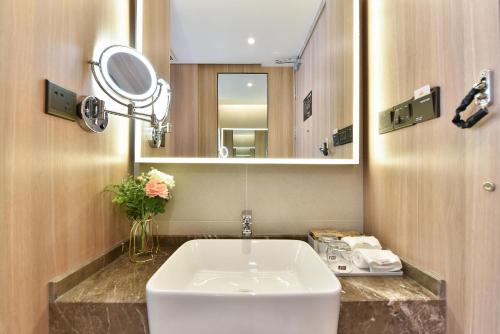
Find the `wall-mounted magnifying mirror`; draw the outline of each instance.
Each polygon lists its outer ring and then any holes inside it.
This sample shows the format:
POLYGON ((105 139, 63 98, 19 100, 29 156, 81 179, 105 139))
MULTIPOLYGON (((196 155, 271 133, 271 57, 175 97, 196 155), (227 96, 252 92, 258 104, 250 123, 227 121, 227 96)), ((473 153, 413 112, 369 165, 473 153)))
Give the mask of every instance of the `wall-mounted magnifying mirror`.
MULTIPOLYGON (((175 90, 169 120, 175 122, 175 132, 165 135, 165 147, 153 151, 144 144, 144 129, 136 129, 136 162, 281 164, 359 164, 360 94, 360 44, 361 24, 360 0, 264 0, 242 1, 227 0, 211 1, 189 0, 170 0, 170 50, 164 52, 170 56, 170 82, 175 90)), ((147 25, 148 21, 137 20, 147 25)), ((144 31, 141 26, 136 31, 144 31)))
POLYGON ((142 101, 151 97, 157 88, 157 76, 149 60, 136 50, 128 47, 120 46, 113 46, 104 50, 101 55, 99 62, 100 64, 99 69, 107 85, 117 94, 132 101, 142 101))
POLYGON ((78 110, 79 121, 84 129, 98 133, 105 130, 109 122, 109 114, 126 117, 151 123, 153 129, 151 138, 152 146, 160 147, 162 134, 168 129, 169 125, 165 123, 169 112, 171 93, 170 85, 164 80, 158 78, 153 67, 147 58, 135 49, 126 46, 114 45, 105 49, 101 54, 98 61, 90 61, 92 74, 101 89, 114 101, 123 106, 127 106, 127 113, 123 113, 106 109, 104 101, 92 96, 85 97, 79 105, 78 110), (98 73, 96 67, 100 68, 98 73), (143 112, 138 112, 139 108, 143 112))

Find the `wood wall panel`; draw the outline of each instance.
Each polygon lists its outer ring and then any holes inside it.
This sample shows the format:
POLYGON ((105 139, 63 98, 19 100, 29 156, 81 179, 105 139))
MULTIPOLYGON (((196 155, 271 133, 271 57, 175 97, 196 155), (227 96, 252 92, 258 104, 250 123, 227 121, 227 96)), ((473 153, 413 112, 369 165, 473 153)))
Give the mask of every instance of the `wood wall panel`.
POLYGON ((293 72, 291 68, 275 67, 266 67, 265 70, 268 74, 268 89, 269 93, 268 108, 268 126, 269 130, 268 137, 268 158, 290 158, 294 157, 294 141, 293 137, 294 123, 293 110, 294 112, 293 89, 293 72))
POLYGON ((500 192, 486 193, 480 185, 488 179, 500 183, 500 144, 498 140, 500 129, 500 118, 496 117, 497 107, 492 107, 493 115, 471 130, 456 129, 451 123, 455 108, 476 79, 481 69, 490 68, 500 72, 499 2, 494 0, 449 0, 445 1, 419 0, 404 1, 390 0, 367 0, 368 34, 368 151, 365 169, 365 232, 373 234, 380 238, 383 244, 416 264, 441 276, 447 281, 447 310, 448 334, 487 334, 500 332, 500 279, 498 273, 500 266, 500 247, 497 239, 500 234, 499 214, 500 192), (413 90, 428 83, 442 88, 441 118, 384 135, 378 135, 378 112, 412 97, 413 90))
POLYGON ((174 104, 172 108, 172 114, 174 126, 174 132, 173 137, 178 138, 173 144, 169 151, 176 157, 217 157, 217 73, 268 73, 268 123, 269 133, 268 156, 274 158, 288 158, 293 157, 293 73, 291 68, 285 67, 263 67, 259 65, 211 65, 207 64, 191 65, 173 64, 172 69, 172 85, 174 92, 174 104), (193 154, 194 138, 197 138, 197 154, 193 154), (190 143, 190 148, 180 145, 181 140, 184 143, 190 143), (183 118, 178 118, 177 114, 185 114, 183 118), (193 123, 199 127, 195 133, 193 123), (197 74, 193 73, 197 67, 197 74))
MULTIPOLYGON (((108 131, 98 135, 85 132, 76 123, 44 114, 44 79, 48 78, 80 95, 94 93, 103 98, 92 79, 87 62, 99 55, 103 48, 111 44, 129 44, 129 1, 113 0, 34 1, 28 0, 0 2, 0 128, 0 252, 1 256, 0 277, 0 334, 48 333, 48 281, 110 248, 126 236, 127 223, 125 218, 110 202, 110 195, 102 192, 106 185, 118 181, 126 175, 129 169, 129 120, 112 116, 108 131)), ((108 100, 110 108, 117 107, 108 100)))
MULTIPOLYGON (((158 76, 169 82, 170 80, 170 0, 143 0, 143 43, 142 50, 144 54, 151 62, 158 76)), ((136 121, 136 128, 141 129, 141 150, 142 156, 162 157, 168 155, 168 146, 160 148, 151 148, 149 141, 150 125, 146 122, 142 122, 136 121)))
POLYGON ((295 153, 297 158, 324 158, 323 154, 318 149, 326 138, 330 137, 331 132, 330 128, 331 74, 331 63, 328 39, 328 33, 329 15, 325 9, 319 19, 312 35, 302 56, 302 63, 298 72, 296 72, 296 88, 297 92, 296 101, 296 149, 295 153), (312 90, 312 116, 304 122, 303 118, 303 101, 312 90))
POLYGON ((198 135, 198 157, 217 157, 217 133, 218 129, 217 100, 217 72, 228 72, 229 68, 228 65, 199 65, 198 98, 199 107, 198 112, 199 122, 198 135))
MULTIPOLYGON (((332 62, 330 72, 333 79, 331 80, 330 111, 332 114, 330 121, 330 129, 343 128, 353 124, 353 36, 353 1, 338 0, 334 0, 327 9, 331 18, 329 22, 329 39, 330 51, 332 62)), ((353 158, 353 144, 348 144, 332 148, 334 158, 353 158)))
POLYGON ((170 121, 174 126, 174 131, 166 136, 167 157, 195 157, 198 153, 199 138, 198 131, 199 125, 198 104, 198 65, 185 64, 187 65, 171 65, 171 81, 173 90, 170 121))
POLYGON ((295 120, 297 128, 296 151, 297 158, 324 158, 323 154, 318 149, 327 137, 331 146, 329 158, 351 159, 353 153, 352 144, 337 147, 333 147, 332 133, 333 129, 346 127, 353 124, 353 93, 352 88, 353 76, 353 6, 352 1, 336 0, 327 0, 325 7, 315 27, 302 56, 302 63, 300 68, 296 73, 296 87, 297 91, 295 120), (313 100, 313 114, 308 120, 303 121, 303 99, 312 91, 313 100))
POLYGON ((143 45, 142 47, 144 55, 146 55, 153 65, 159 77, 160 77, 168 81, 170 77, 170 0, 143 0, 143 45))
POLYGON ((500 97, 498 81, 500 70, 500 2, 493 0, 476 0, 464 2, 465 20, 465 43, 471 47, 465 47, 465 80, 470 81, 476 79, 475 75, 485 68, 494 69, 496 82, 494 88, 495 107, 490 108, 491 116, 474 129, 466 132, 466 187, 465 191, 467 260, 465 269, 468 274, 466 278, 466 330, 470 333, 500 333, 500 244, 497 239, 500 234, 500 190, 490 193, 483 190, 481 186, 485 181, 492 181, 500 186, 500 117, 498 117, 500 97))

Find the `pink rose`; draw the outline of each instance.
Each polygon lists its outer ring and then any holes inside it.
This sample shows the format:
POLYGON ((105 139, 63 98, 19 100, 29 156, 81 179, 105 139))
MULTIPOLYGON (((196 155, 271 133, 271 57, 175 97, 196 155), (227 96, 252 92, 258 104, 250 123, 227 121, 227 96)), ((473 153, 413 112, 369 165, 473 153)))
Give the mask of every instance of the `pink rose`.
POLYGON ((166 184, 160 181, 152 179, 152 180, 148 181, 145 186, 145 191, 147 196, 152 198, 157 196, 162 198, 167 199, 169 195, 169 192, 166 184))

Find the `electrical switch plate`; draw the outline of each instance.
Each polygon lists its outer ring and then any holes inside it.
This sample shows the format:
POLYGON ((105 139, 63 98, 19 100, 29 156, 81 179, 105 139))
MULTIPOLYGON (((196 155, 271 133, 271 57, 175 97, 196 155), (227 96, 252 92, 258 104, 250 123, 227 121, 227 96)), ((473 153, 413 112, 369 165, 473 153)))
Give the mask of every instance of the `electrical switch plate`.
POLYGON ((440 116, 440 87, 433 87, 430 95, 424 96, 412 102, 412 107, 414 122, 419 123, 430 120, 436 118, 440 116))
POLYGON ((386 110, 379 113, 379 133, 382 134, 390 132, 394 130, 394 111, 391 107, 391 109, 386 110))
POLYGON ((405 127, 412 126, 414 123, 412 115, 411 105, 411 101, 407 101, 405 102, 400 104, 394 107, 394 128, 396 129, 400 129, 405 127))
POLYGON ((354 142, 353 141, 353 125, 346 127, 337 131, 337 133, 333 134, 333 140, 334 146, 339 146, 354 142))
POLYGON ((73 121, 75 121, 76 117, 76 95, 75 93, 55 84, 47 79, 46 82, 46 90, 45 109, 45 113, 73 121))

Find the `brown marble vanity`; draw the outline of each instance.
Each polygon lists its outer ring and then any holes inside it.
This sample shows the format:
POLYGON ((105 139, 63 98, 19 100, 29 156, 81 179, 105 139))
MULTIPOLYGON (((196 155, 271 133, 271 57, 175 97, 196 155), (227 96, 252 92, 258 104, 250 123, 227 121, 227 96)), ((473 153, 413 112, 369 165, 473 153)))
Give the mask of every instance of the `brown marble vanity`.
MULTIPOLYGON (((50 304, 50 333, 128 333, 133 334, 148 333, 145 294, 145 284, 151 276, 176 248, 175 246, 164 246, 162 254, 153 262, 145 264, 132 264, 124 254, 118 258, 55 299, 50 304)), ((445 333, 445 300, 425 288, 414 280, 406 277, 351 277, 339 278, 342 284, 341 308, 338 334, 416 333, 428 333, 432 334, 445 333)))

